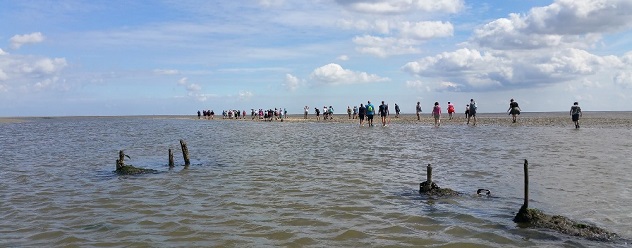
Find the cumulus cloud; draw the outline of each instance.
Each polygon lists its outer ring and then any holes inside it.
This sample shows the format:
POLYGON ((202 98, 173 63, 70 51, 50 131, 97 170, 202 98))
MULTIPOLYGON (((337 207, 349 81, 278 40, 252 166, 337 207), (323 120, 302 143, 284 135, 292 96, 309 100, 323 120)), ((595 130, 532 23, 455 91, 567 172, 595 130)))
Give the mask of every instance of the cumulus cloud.
POLYGON ((364 72, 357 72, 342 68, 340 65, 333 63, 322 66, 316 69, 311 73, 310 78, 315 82, 319 83, 332 85, 347 84, 356 84, 389 81, 391 80, 388 78, 381 77, 377 75, 364 72))
POLYGON ((204 94, 200 91, 202 91, 202 87, 198 84, 194 83, 189 83, 187 77, 184 77, 179 80, 177 84, 180 86, 184 87, 187 93, 187 96, 191 97, 198 101, 203 102, 207 100, 208 99, 207 95, 204 94))
POLYGON ((283 84, 283 85, 286 89, 290 91, 294 91, 300 86, 301 82, 302 81, 298 78, 290 74, 286 74, 285 80, 283 84))
POLYGON ((475 30, 471 42, 480 46, 503 50, 510 49, 536 49, 561 46, 570 47, 589 47, 601 39, 601 34, 618 31, 632 26, 632 1, 626 0, 558 0, 550 5, 543 7, 531 9, 528 14, 510 14, 508 18, 501 18, 491 22, 475 30))
POLYGON ((406 64, 402 69, 416 76, 424 78, 435 78, 440 81, 451 82, 435 89, 456 90, 468 89, 473 90, 499 89, 515 87, 519 88, 537 85, 560 83, 588 75, 594 75, 606 68, 623 66, 620 59, 613 56, 598 56, 579 49, 563 49, 552 54, 530 53, 519 54, 502 52, 483 52, 473 49, 464 48, 453 52, 445 52, 434 56, 430 56, 406 64))
POLYGON ((38 43, 44 41, 45 37, 39 32, 35 32, 35 33, 20 35, 14 35, 14 36, 10 38, 11 46, 11 48, 15 49, 19 49, 22 45, 27 44, 31 44, 38 43))
POLYGON ((37 91, 46 88, 65 90, 66 86, 60 85, 65 81, 60 78, 61 71, 69 65, 65 58, 50 58, 33 56, 13 55, 7 53, 0 57, 0 82, 4 82, 2 92, 8 92, 14 90, 19 90, 23 93, 27 93, 33 91, 37 91))
POLYGON ((0 56, 5 55, 9 54, 7 53, 0 48, 0 56))
POLYGON ((366 36, 356 37, 352 41, 359 47, 355 47, 358 52, 370 54, 375 55, 379 57, 385 57, 393 55, 410 54, 419 53, 420 51, 416 46, 417 42, 413 40, 405 39, 401 39, 390 37, 379 37, 375 36, 365 35, 366 36))
POLYGON ((446 22, 434 21, 427 21, 423 22, 401 22, 399 25, 399 29, 402 37, 421 40, 425 40, 440 37, 448 37, 453 35, 454 29, 451 23, 446 22))
POLYGON ((624 72, 617 72, 613 78, 613 82, 617 85, 623 88, 632 88, 632 73, 626 71, 624 72))
POLYGON ((406 21, 397 21, 375 20, 371 22, 360 20, 356 22, 347 21, 344 25, 364 31, 375 32, 382 34, 381 36, 370 35, 366 34, 361 36, 357 36, 353 38, 353 42, 357 45, 356 50, 361 53, 371 54, 380 57, 385 57, 393 55, 409 54, 420 53, 419 46, 424 42, 433 39, 453 36, 454 28, 450 22, 432 21, 412 22, 406 21))
POLYGON ((352 11, 374 14, 400 14, 414 11, 433 12, 437 12, 456 13, 462 9, 464 5, 462 0, 336 0, 337 3, 352 11))

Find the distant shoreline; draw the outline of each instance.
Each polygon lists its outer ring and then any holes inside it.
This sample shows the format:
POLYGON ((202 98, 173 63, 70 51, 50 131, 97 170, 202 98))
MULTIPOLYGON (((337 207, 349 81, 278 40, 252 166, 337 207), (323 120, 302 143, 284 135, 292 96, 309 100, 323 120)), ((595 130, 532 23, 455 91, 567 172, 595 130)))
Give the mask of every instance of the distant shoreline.
MULTIPOLYGON (((523 112, 518 118, 517 123, 512 123, 509 115, 505 113, 482 113, 477 115, 477 126, 522 126, 545 127, 572 127, 574 126, 567 112, 523 112)), ((597 111, 593 112, 585 112, 580 121, 581 126, 587 128, 632 128, 632 112, 622 111, 597 111)), ((19 123, 37 120, 54 119, 91 118, 134 118, 198 120, 197 115, 131 115, 129 116, 71 116, 49 117, 0 117, 0 124, 7 123, 19 123)), ((359 119, 349 119, 347 114, 335 114, 333 120, 322 120, 322 115, 320 121, 316 120, 315 114, 310 113, 307 119, 304 119, 302 114, 291 114, 283 121, 287 123, 340 123, 355 124, 359 125, 359 119)), ((399 118, 395 118, 393 114, 390 117, 390 124, 416 124, 434 126, 434 120, 429 113, 422 113, 420 120, 418 121, 415 114, 401 114, 399 118)), ((442 126, 466 125, 466 119, 463 113, 459 113, 455 115, 453 120, 449 120, 447 114, 442 114, 441 121, 442 126)), ((198 121, 253 121, 249 115, 244 119, 223 119, 221 115, 217 116, 212 120, 206 120, 202 118, 198 121)), ((374 116, 374 126, 381 126, 381 121, 379 116, 374 116)), ((274 120, 273 122, 280 122, 280 120, 274 120)))

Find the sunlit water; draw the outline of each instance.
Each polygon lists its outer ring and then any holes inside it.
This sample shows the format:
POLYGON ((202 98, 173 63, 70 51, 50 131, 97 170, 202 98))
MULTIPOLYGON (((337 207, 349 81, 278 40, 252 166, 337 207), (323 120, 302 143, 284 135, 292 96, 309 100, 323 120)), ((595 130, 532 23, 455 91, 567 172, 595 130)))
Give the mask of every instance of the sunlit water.
POLYGON ((314 247, 449 246, 456 247, 479 246, 499 247, 524 246, 626 246, 626 243, 598 243, 543 230, 520 228, 511 220, 523 202, 523 161, 528 158, 530 166, 530 207, 603 227, 627 238, 632 237, 631 150, 632 131, 628 129, 606 128, 527 127, 446 125, 439 128, 416 124, 393 124, 388 127, 359 128, 356 124, 332 123, 270 123, 243 121, 208 121, 188 119, 138 117, 112 118, 32 118, 28 122, 0 124, 0 247, 95 246, 121 246, 188 247, 195 246, 262 247, 275 246, 314 247), (418 195, 419 182, 425 181, 427 163, 433 165, 433 178, 438 185, 465 193, 459 197, 432 199, 418 195), (125 163, 161 171, 156 174, 120 176, 112 172, 120 149, 131 157, 125 163), (186 140, 193 164, 184 170, 179 145, 180 138, 186 140), (167 167, 169 147, 175 150, 177 167, 171 170, 167 167), (493 197, 475 197, 477 188, 490 189, 493 197))

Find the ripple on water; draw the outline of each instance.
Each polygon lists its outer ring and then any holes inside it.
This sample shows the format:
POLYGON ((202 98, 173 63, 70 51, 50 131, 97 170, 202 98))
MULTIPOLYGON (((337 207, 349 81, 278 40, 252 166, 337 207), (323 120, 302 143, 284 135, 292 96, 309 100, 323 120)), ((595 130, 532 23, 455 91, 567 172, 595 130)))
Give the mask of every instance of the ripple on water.
POLYGON ((631 136, 630 130, 586 129, 579 133, 557 127, 449 126, 434 128, 414 124, 392 125, 387 128, 359 128, 355 125, 320 123, 265 123, 135 118, 56 118, 34 121, 6 131, 26 142, 19 148, 0 133, 0 156, 6 164, 0 172, 0 219, 0 246, 222 246, 235 247, 306 246, 325 247, 392 246, 492 247, 549 246, 602 246, 547 231, 517 228, 511 219, 522 203, 522 159, 529 158, 531 179, 531 206, 611 228, 622 235, 632 236, 629 226, 632 218, 622 206, 632 205, 627 152, 632 145, 628 140, 617 138, 631 136), (464 192, 462 196, 447 199, 422 196, 417 193, 419 183, 425 180, 426 164, 433 164, 434 179, 441 186, 464 192), (119 149, 124 149, 134 164, 159 169, 162 173, 136 176, 119 176, 112 172, 119 149), (185 138, 195 163, 187 169, 179 167, 169 171, 165 164, 167 148, 178 149, 180 138, 185 138), (491 189, 493 197, 474 197, 477 188, 491 189), (582 189, 589 184, 598 195, 582 189))

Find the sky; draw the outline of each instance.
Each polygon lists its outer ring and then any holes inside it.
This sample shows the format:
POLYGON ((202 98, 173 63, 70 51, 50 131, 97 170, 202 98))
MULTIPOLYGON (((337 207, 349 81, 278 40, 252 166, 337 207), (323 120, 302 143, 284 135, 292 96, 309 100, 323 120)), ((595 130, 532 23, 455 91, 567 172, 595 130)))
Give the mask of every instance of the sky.
POLYGON ((336 113, 345 113, 348 106, 384 101, 391 106, 398 104, 404 113, 414 113, 417 101, 427 113, 437 101, 444 107, 450 100, 461 113, 471 98, 476 99, 479 112, 506 112, 513 97, 524 112, 568 111, 575 100, 586 111, 632 111, 632 0, 276 0, 204 1, 174 0, 130 1, 126 0, 94 1, 0 0, 0 117, 30 116, 190 115, 204 109, 218 111, 230 109, 286 108, 289 114, 300 114, 305 106, 313 107, 333 106, 336 113))

